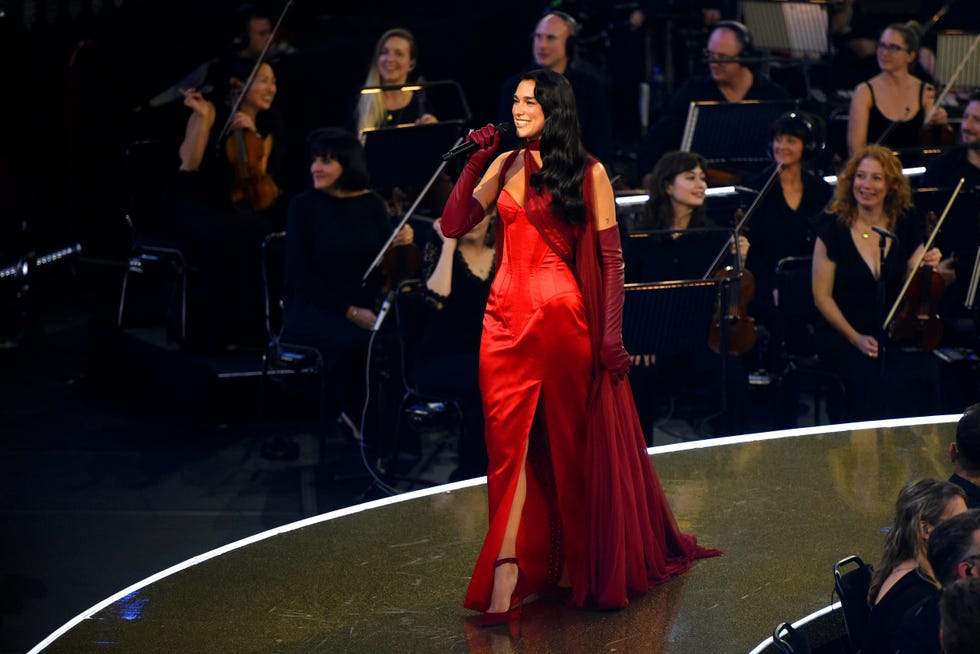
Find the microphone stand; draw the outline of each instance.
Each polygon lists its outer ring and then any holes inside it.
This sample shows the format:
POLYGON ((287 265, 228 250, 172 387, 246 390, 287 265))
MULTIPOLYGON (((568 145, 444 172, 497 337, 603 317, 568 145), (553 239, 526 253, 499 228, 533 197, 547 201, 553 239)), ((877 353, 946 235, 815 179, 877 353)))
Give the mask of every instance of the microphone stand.
MULTIPOLYGON (((876 315, 880 319, 884 311, 886 296, 885 264, 888 235, 883 232, 879 232, 879 273, 876 286, 876 315)), ((887 325, 883 326, 879 335, 879 362, 883 359, 882 354, 884 350, 884 345, 887 334, 887 325)))
MULTIPOLYGON (((366 284, 368 279, 378 266, 399 232, 409 220, 431 187, 447 165, 448 161, 442 161, 393 230, 367 269, 362 276, 362 287, 366 284)), ((395 295, 396 290, 389 290, 378 314, 372 331, 378 331, 390 307, 395 295)), ((462 142, 462 137, 455 142, 454 147, 462 142)))

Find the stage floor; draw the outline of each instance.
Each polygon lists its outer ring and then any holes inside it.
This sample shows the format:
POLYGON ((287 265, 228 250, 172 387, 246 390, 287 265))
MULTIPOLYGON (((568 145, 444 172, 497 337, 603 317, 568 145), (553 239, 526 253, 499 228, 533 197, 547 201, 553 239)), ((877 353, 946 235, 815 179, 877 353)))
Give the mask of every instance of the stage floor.
POLYGON ((697 562, 691 571, 659 587, 617 612, 574 611, 547 597, 526 606, 521 620, 508 627, 481 630, 461 600, 486 527, 486 489, 481 480, 431 489, 332 512, 266 532, 192 559, 121 591, 75 618, 31 651, 80 653, 113 650, 132 652, 521 652, 573 654, 579 652, 749 652, 769 635, 778 623, 796 621, 831 604, 832 564, 851 553, 875 563, 899 488, 907 481, 924 477, 948 478, 951 471, 947 453, 959 415, 818 428, 716 439, 654 448, 651 456, 681 528, 697 535, 703 545, 724 549, 724 556, 697 562))

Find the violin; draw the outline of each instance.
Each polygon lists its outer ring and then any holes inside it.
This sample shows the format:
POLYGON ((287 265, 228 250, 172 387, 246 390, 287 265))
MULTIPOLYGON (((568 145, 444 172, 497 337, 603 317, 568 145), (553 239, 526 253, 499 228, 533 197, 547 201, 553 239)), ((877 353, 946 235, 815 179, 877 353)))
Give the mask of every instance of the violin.
POLYGON ((225 142, 226 155, 235 172, 234 182, 231 191, 232 205, 241 210, 262 211, 272 205, 281 193, 274 179, 266 171, 266 164, 273 145, 273 138, 271 134, 263 138, 254 131, 243 129, 233 129, 232 134, 225 142))
POLYGON ((722 340, 726 341, 725 349, 728 354, 740 355, 754 347, 757 336, 754 318, 747 314, 747 306, 755 292, 755 280, 751 272, 741 267, 742 254, 737 251, 739 235, 756 212, 773 185, 782 169, 782 165, 778 163, 747 211, 738 210, 735 215, 736 224, 733 231, 733 239, 723 245, 703 277, 706 280, 712 277, 724 280, 720 285, 716 307, 709 329, 708 347, 716 353, 722 352, 722 340), (719 266, 730 249, 730 243, 736 246, 736 266, 719 266), (737 280, 737 285, 731 282, 737 280))
MULTIPOLYGON (((715 272, 714 277, 722 281, 719 287, 715 310, 712 316, 709 328, 708 345, 714 353, 721 353, 723 339, 726 352, 731 355, 740 355, 752 349, 757 339, 757 331, 754 318, 748 315, 747 308, 755 293, 756 283, 753 274, 747 269, 738 266, 726 265, 715 272)), ((744 215, 740 208, 736 213, 735 220, 740 221, 744 215)))
MULTIPOLYGON (((264 138, 251 131, 236 129, 232 137, 225 141, 226 156, 235 170, 235 180, 231 193, 231 200, 235 207, 244 210, 251 209, 260 211, 271 206, 281 192, 273 179, 266 171, 266 165, 273 143, 271 134, 264 138)), ((244 84, 238 83, 233 84, 233 102, 228 118, 218 137, 218 145, 229 132, 233 120, 259 69, 263 63, 276 34, 294 0, 287 0, 265 44, 244 84)))
POLYGON ((965 178, 961 178, 958 184, 939 219, 935 221, 935 214, 930 212, 931 233, 925 244, 921 255, 915 263, 914 272, 907 276, 905 283, 885 321, 883 327, 892 342, 902 345, 909 345, 931 350, 938 346, 942 338, 943 330, 942 320, 938 312, 938 306, 945 284, 943 277, 931 266, 920 266, 925 254, 930 249, 942 223, 965 182, 965 178))

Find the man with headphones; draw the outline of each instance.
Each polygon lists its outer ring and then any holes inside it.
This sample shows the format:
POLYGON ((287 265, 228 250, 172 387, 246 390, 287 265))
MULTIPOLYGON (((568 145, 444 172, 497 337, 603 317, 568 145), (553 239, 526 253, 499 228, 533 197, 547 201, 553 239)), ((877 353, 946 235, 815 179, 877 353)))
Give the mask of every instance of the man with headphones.
POLYGON ((754 70, 749 61, 728 61, 754 57, 751 35, 747 27, 737 21, 721 21, 710 34, 704 54, 710 74, 690 78, 673 94, 661 111, 660 119, 651 127, 641 145, 638 154, 639 172, 644 175, 650 172, 662 153, 679 148, 691 102, 700 101, 735 102, 746 100, 787 100, 791 97, 786 90, 754 70))
POLYGON ((940 522, 928 536, 927 557, 936 580, 940 582, 942 590, 911 607, 904 615, 894 635, 890 651, 902 654, 922 654, 942 651, 939 641, 940 625, 940 602, 944 591, 952 586, 959 579, 980 578, 980 509, 972 509, 940 522))
MULTIPOLYGON (((564 12, 552 10, 545 13, 536 25, 532 38, 532 53, 534 64, 506 80, 501 88, 498 122, 508 123, 512 121, 511 109, 515 90, 524 72, 536 68, 544 68, 564 75, 570 82, 576 96, 576 106, 582 132, 582 141, 589 152, 608 166, 613 163, 612 126, 607 100, 608 90, 600 73, 592 66, 576 58, 575 48, 580 26, 574 17, 564 12)), ((516 136, 505 136, 500 148, 514 147, 516 136)))

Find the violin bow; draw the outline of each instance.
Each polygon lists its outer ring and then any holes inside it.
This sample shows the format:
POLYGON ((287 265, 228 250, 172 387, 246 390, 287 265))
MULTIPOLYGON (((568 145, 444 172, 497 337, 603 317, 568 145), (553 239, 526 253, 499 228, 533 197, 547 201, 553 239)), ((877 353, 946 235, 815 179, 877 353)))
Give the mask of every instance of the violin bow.
MULTIPOLYGON (((965 178, 961 177, 944 209, 942 214, 933 228, 929 237, 924 245, 921 253, 912 267, 913 273, 918 269, 932 245, 945 219, 965 182, 965 178)), ((887 331, 890 323, 901 304, 915 274, 906 274, 906 278, 902 288, 888 314, 882 326, 882 331, 887 331)), ((879 273, 883 275, 883 270, 879 273)))
MULTIPOLYGON (((736 252, 738 252, 738 237, 744 226, 756 211, 764 198, 768 193, 782 168, 782 164, 777 164, 774 170, 750 206, 741 219, 734 228, 732 238, 735 244, 736 252)), ((726 242, 722 247, 708 268, 702 279, 706 280, 710 278, 725 255, 729 247, 729 242, 726 242)), ((741 273, 740 267, 741 256, 739 252, 739 256, 735 259, 739 265, 738 273, 741 273)))
POLYGON ((262 64, 275 37, 284 19, 287 12, 293 3, 293 0, 287 0, 287 1, 269 35, 265 44, 247 78, 239 91, 235 94, 235 98, 228 116, 224 125, 216 141, 218 145, 227 134, 235 115, 238 111, 244 98, 253 82, 258 70, 262 64))
MULTIPOLYGON (((931 108, 927 113, 924 119, 924 124, 928 124, 936 110, 940 107, 948 94, 951 90, 957 78, 960 76, 966 65, 971 59, 972 55, 980 43, 980 33, 978 33, 966 54, 961 60, 948 81, 944 86, 942 93, 938 95, 931 108)), ((950 3, 944 8, 948 11, 950 3)))

